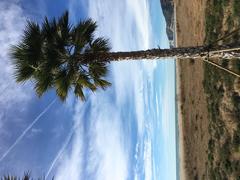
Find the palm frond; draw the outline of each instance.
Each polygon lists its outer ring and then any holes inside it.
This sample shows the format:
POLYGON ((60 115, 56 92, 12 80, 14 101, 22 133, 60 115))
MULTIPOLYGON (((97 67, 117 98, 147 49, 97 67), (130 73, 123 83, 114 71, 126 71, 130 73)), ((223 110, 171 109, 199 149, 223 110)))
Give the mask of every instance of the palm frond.
POLYGON ((2 178, 0 179, 3 180, 17 180, 17 177, 15 176, 14 176, 9 175, 5 176, 2 178))
POLYGON ((75 51, 74 54, 81 53, 83 49, 91 43, 94 38, 94 33, 97 27, 97 26, 96 22, 95 22, 90 19, 89 19, 85 21, 80 21, 73 29, 71 35, 72 33, 72 37, 75 48, 74 51, 75 51))
POLYGON ((106 76, 106 75, 108 71, 106 64, 102 62, 92 62, 94 63, 90 63, 89 66, 89 71, 90 75, 94 78, 99 78, 105 76, 106 76))
POLYGON ((106 53, 110 51, 110 46, 108 40, 104 38, 95 38, 95 32, 98 24, 91 19, 80 21, 76 26, 70 25, 68 12, 67 11, 59 18, 48 19, 47 16, 40 25, 31 21, 27 21, 26 27, 23 34, 22 40, 16 45, 11 47, 11 54, 15 70, 14 74, 17 82, 24 82, 28 80, 34 80, 36 93, 41 96, 49 90, 49 89, 54 88, 60 99, 64 101, 72 88, 74 88, 74 92, 76 96, 85 101, 84 90, 89 89, 94 92, 98 88, 102 88, 104 89, 111 84, 103 78, 107 75, 107 67, 108 59, 104 62, 98 62, 97 53, 102 52, 106 53), (79 54, 87 54, 85 59, 78 60, 79 54))
POLYGON ((74 94, 78 97, 83 101, 87 100, 86 99, 85 96, 83 92, 83 87, 81 85, 77 84, 76 83, 74 90, 74 94))
POLYGON ((55 83, 57 96, 58 95, 62 101, 65 101, 66 98, 70 89, 71 89, 71 86, 73 81, 74 75, 74 71, 70 69, 69 70, 65 69, 61 69, 63 70, 59 70, 55 77, 55 83))
POLYGON ((31 178, 30 173, 29 171, 27 172, 25 172, 23 177, 22 180, 30 180, 30 176, 31 178))
POLYGON ((37 70, 33 67, 27 64, 22 64, 24 63, 18 64, 16 62, 15 67, 15 71, 14 76, 17 82, 22 83, 23 83, 28 80, 32 78, 34 75, 36 71, 37 70))
POLYGON ((105 80, 101 79, 94 79, 94 81, 95 85, 102 88, 102 89, 106 89, 107 87, 111 86, 111 83, 105 80))
POLYGON ((29 78, 31 78, 35 68, 39 65, 42 60, 43 56, 42 55, 42 46, 43 40, 41 35, 39 26, 36 24, 32 22, 28 21, 23 37, 19 44, 11 47, 10 54, 13 60, 13 64, 15 65, 16 73, 15 72, 16 77, 19 75, 22 77, 16 78, 17 80, 19 82, 24 81, 29 78))
POLYGON ((43 39, 39 25, 33 22, 29 21, 27 21, 27 25, 24 31, 23 39, 22 42, 22 46, 20 46, 24 48, 20 49, 24 52, 22 53, 25 57, 24 60, 33 65, 37 65, 42 58, 42 49, 43 39))
POLYGON ((111 48, 109 44, 109 41, 108 40, 101 37, 99 38, 97 38, 91 43, 90 48, 91 46, 91 50, 94 54, 94 52, 109 52, 111 48))
POLYGON ((69 15, 68 11, 65 11, 63 15, 59 18, 58 23, 57 22, 59 29, 60 27, 61 35, 61 36, 63 40, 67 40, 69 37, 72 25, 71 27, 71 24, 69 22, 69 15))
POLYGON ((42 24, 42 34, 44 38, 47 42, 54 42, 57 31, 57 25, 56 20, 55 18, 50 21, 49 21, 47 17, 46 16, 42 24))
POLYGON ((71 26, 69 22, 69 18, 68 11, 67 11, 58 19, 57 23, 57 27, 56 40, 56 45, 60 52, 65 53, 66 51, 66 47, 70 45, 71 43, 71 36, 70 32, 71 30, 71 26))
POLYGON ((20 82, 24 82, 32 77, 36 69, 37 68, 33 66, 31 62, 30 64, 27 59, 26 61, 25 49, 23 48, 25 48, 23 44, 21 44, 17 46, 12 46, 10 50, 10 53, 13 60, 14 70, 15 68, 14 76, 17 82, 22 83, 20 82))
POLYGON ((53 77, 54 77, 52 73, 50 72, 44 71, 39 72, 35 73, 35 86, 34 88, 38 96, 40 97, 52 87, 54 82, 53 77))
POLYGON ((56 68, 61 65, 64 60, 63 54, 59 51, 59 48, 54 45, 48 44, 47 45, 44 49, 44 56, 45 60, 44 64, 41 65, 47 66, 49 69, 53 69, 56 68))
POLYGON ((76 29, 75 29, 78 35, 78 37, 83 39, 89 42, 91 42, 92 41, 94 37, 94 33, 96 30, 97 26, 96 22, 91 19, 88 19, 84 21, 80 21, 76 26, 76 29))
MULTIPOLYGON (((31 178, 31 175, 29 171, 27 171, 27 173, 26 171, 22 177, 11 175, 7 175, 0 177, 0 180, 34 180, 34 178, 31 178)), ((36 178, 39 180, 45 180, 45 177, 40 177, 42 178, 36 178)), ((54 177, 52 177, 52 180, 54 180, 54 177)))
POLYGON ((95 83, 92 83, 90 78, 86 75, 84 74, 80 74, 77 80, 77 84, 79 84, 83 87, 88 88, 92 91, 94 91, 92 92, 96 91, 97 88, 96 87, 94 84, 95 83))

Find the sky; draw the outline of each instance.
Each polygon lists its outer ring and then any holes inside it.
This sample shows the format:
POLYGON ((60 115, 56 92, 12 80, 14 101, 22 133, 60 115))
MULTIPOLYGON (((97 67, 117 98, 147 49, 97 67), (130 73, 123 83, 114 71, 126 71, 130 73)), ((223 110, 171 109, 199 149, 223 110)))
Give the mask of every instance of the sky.
POLYGON ((69 10, 71 21, 75 23, 82 19, 91 18, 97 22, 98 28, 96 35, 104 36, 110 40, 113 51, 127 51, 154 48, 158 47, 169 48, 169 44, 165 30, 166 26, 159 0, 50 0, 0 0, 0 65, 1 69, 0 76, 0 175, 11 173, 20 175, 29 170, 34 177, 39 177, 44 175, 49 179, 54 176, 56 180, 73 179, 93 179, 106 180, 141 179, 152 180, 157 179, 176 180, 176 134, 175 130, 176 124, 175 113, 175 65, 173 59, 148 61, 144 60, 131 62, 126 61, 110 63, 107 79, 112 82, 112 86, 105 91, 99 90, 95 93, 88 93, 86 102, 81 102, 71 94, 64 104, 56 97, 55 92, 51 90, 41 98, 38 98, 34 92, 31 82, 23 84, 16 84, 13 75, 14 70, 9 55, 9 45, 16 44, 20 39, 27 19, 39 22, 46 16, 51 17, 60 16, 65 10, 69 10))

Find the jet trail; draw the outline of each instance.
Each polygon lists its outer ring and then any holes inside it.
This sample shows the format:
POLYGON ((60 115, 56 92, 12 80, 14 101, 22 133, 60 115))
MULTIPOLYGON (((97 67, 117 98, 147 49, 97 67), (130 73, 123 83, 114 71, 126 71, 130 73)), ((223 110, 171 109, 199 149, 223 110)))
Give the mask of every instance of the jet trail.
POLYGON ((37 123, 40 118, 49 110, 51 106, 55 103, 56 99, 55 99, 40 113, 34 120, 23 132, 16 140, 9 148, 2 156, 0 159, 0 163, 11 151, 21 140, 25 135, 35 124, 36 123, 37 123))
POLYGON ((74 132, 75 128, 73 127, 66 139, 62 147, 59 151, 57 155, 54 160, 53 160, 49 169, 47 173, 46 174, 45 179, 47 179, 50 173, 58 160, 62 155, 65 149, 69 143, 71 139, 74 132))
POLYGON ((74 125, 73 126, 66 139, 62 147, 59 151, 54 159, 51 164, 51 165, 46 174, 45 179, 47 179, 52 170, 60 157, 61 157, 63 153, 70 141, 75 131, 79 126, 81 123, 82 122, 78 122, 74 125))
POLYGON ((8 85, 0 90, 0 98, 6 90, 11 86, 10 82, 8 85))

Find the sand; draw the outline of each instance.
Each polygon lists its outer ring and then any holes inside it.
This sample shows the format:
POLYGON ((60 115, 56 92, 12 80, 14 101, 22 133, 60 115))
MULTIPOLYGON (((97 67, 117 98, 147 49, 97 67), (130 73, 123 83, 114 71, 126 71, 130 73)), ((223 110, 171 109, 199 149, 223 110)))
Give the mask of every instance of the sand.
MULTIPOLYGON (((181 180, 206 179, 207 146, 209 137, 208 130, 208 118, 206 96, 204 92, 203 83, 202 83, 204 76, 203 62, 200 60, 182 60, 178 59, 176 64, 177 82, 178 123, 179 125, 179 139, 180 177, 181 180)), ((204 41, 205 31, 204 21, 205 13, 205 6, 206 0, 175 0, 176 14, 176 25, 177 41, 176 43, 178 47, 200 45, 202 45, 204 41)))

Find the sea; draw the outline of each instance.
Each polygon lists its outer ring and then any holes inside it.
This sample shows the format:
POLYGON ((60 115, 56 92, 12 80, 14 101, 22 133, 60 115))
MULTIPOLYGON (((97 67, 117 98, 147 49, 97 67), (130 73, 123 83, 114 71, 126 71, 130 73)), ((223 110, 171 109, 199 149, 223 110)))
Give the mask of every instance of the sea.
MULTIPOLYGON (((180 175, 179 144, 179 136, 178 115, 177 96, 177 92, 176 63, 176 59, 168 59, 164 60, 169 62, 162 63, 158 63, 158 65, 156 71, 160 71, 162 70, 162 66, 165 66, 165 69, 169 69, 169 70, 166 75, 174 78, 168 78, 169 82, 173 87, 173 89, 170 89, 172 97, 175 97, 171 100, 175 102, 170 107, 173 111, 174 117, 169 119, 171 122, 171 126, 173 126, 169 128, 174 128, 174 131, 171 132, 172 134, 171 138, 174 138, 174 148, 170 150, 171 155, 176 157, 174 158, 174 163, 173 163, 175 167, 171 169, 169 169, 168 173, 175 173, 175 178, 172 176, 171 178, 178 180, 180 179, 180 175)), ((162 48, 170 48, 170 44, 166 37, 166 23, 162 10, 161 6, 158 5, 162 3, 158 0, 149 0, 150 4, 151 19, 152 23, 153 33, 155 41, 153 42, 155 47, 156 46, 160 46, 162 48)), ((160 129, 156 128, 154 132, 156 133, 155 137, 155 141, 159 140, 159 136, 157 134, 160 129)), ((176 26, 174 26, 174 47, 176 47, 176 26)), ((155 163, 161 164, 161 162, 157 162, 158 160, 156 157, 155 163)), ((156 74, 156 79, 159 74, 157 72, 156 74)), ((155 150, 159 149, 156 146, 155 150)), ((174 12, 175 14, 175 10, 174 8, 174 12)), ((176 17, 175 15, 174 13, 174 17, 176 17)), ((164 119, 161 120, 164 121, 164 119)))

